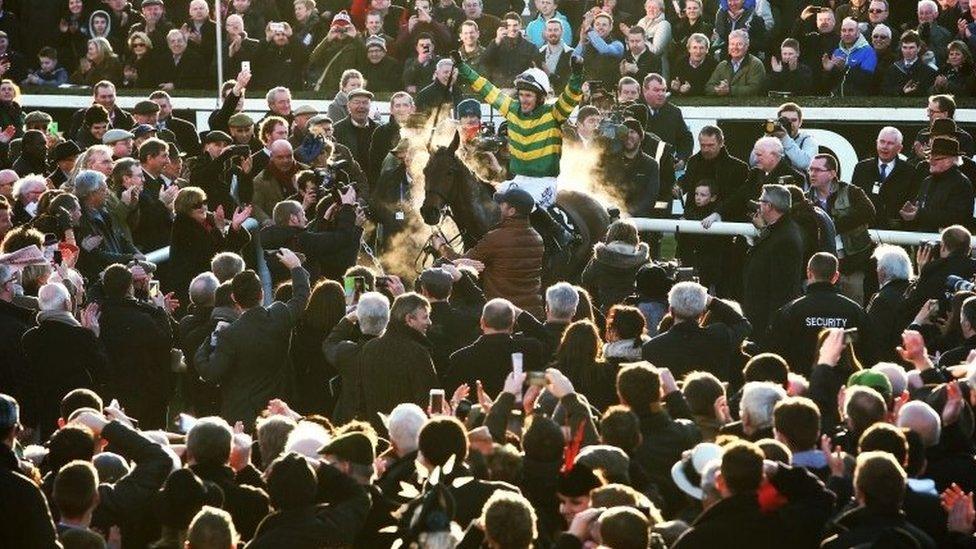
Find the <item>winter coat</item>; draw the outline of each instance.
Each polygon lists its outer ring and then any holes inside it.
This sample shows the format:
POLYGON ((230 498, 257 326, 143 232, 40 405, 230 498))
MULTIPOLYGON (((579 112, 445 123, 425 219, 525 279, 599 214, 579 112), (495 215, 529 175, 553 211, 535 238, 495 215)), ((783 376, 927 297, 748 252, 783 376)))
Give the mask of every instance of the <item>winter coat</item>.
POLYGON ((648 263, 649 251, 648 245, 642 242, 636 247, 626 242, 616 241, 606 244, 599 241, 594 247, 594 253, 581 276, 582 286, 588 290, 599 309, 605 313, 612 305, 620 303, 633 292, 636 273, 640 268, 648 263))
POLYGON ((868 303, 866 310, 873 326, 874 342, 878 360, 898 363, 900 357, 895 349, 901 342, 901 335, 905 325, 903 321, 908 313, 914 316, 915 312, 909 313, 905 311, 905 295, 910 283, 906 280, 892 280, 881 287, 868 303))
POLYGON ((173 286, 181 298, 187 296, 189 284, 196 275, 210 270, 210 260, 218 253, 225 251, 238 253, 249 243, 251 236, 246 228, 241 227, 236 230, 230 228, 226 233, 216 227, 213 215, 209 214, 205 223, 201 224, 188 215, 177 214, 173 223, 170 244, 170 275, 173 286))
POLYGON ((955 165, 945 171, 937 174, 931 174, 922 181, 916 201, 918 205, 918 212, 914 220, 908 223, 912 230, 923 232, 938 232, 943 228, 954 224, 967 225, 971 219, 974 196, 973 184, 955 165))
POLYGON ((801 294, 801 285, 804 275, 803 255, 804 251, 803 237, 799 228, 788 214, 773 224, 764 228, 747 254, 746 263, 742 273, 743 287, 743 311, 752 324, 754 334, 761 334, 766 331, 769 320, 780 307, 801 294))
POLYGON ((293 509, 279 509, 266 516, 259 524, 248 549, 275 548, 316 549, 323 547, 347 547, 352 545, 361 529, 370 509, 370 500, 366 491, 350 477, 327 465, 322 465, 318 469, 320 487, 326 475, 330 491, 330 503, 314 505, 293 509))
POLYGON ((128 298, 121 299, 107 298, 100 303, 100 338, 109 357, 109 367, 107 383, 108 393, 119 400, 127 414, 139 420, 145 429, 162 429, 167 425, 166 408, 173 389, 173 379, 170 350, 174 341, 168 316, 165 311, 154 305, 128 298))
POLYGON ((723 79, 729 83, 729 97, 737 97, 758 96, 764 94, 766 74, 763 64, 758 58, 748 53, 742 61, 738 71, 733 72, 733 67, 730 60, 724 60, 720 62, 712 73, 705 85, 705 95, 716 96, 715 88, 723 79))
MULTIPOLYGON (((305 228, 282 226, 272 226, 263 228, 260 232, 261 245, 266 250, 272 250, 283 247, 287 247, 306 256, 305 266, 312 280, 317 280, 323 276, 336 280, 340 280, 347 268, 355 264, 363 229, 355 224, 356 214, 354 207, 347 205, 339 208, 332 225, 328 227, 317 221, 305 228)), ((281 263, 269 265, 274 283, 287 279, 287 273, 281 263)))
POLYGON ((536 316, 543 316, 541 289, 541 280, 544 248, 542 238, 530 224, 527 217, 511 217, 503 220, 492 228, 476 245, 464 254, 467 258, 479 260, 485 264, 485 269, 481 275, 485 296, 488 300, 499 297, 508 299, 516 306, 536 316))
POLYGON ((762 513, 756 492, 736 494, 721 500, 700 514, 691 525, 690 529, 685 531, 671 547, 675 549, 703 549, 726 546, 733 539, 748 540, 748 547, 757 549, 768 548, 773 549, 782 546, 782 540, 776 536, 771 519, 762 513))
POLYGON ((197 464, 188 466, 201 480, 211 482, 217 485, 223 493, 224 501, 222 508, 230 514, 239 534, 244 541, 250 540, 254 536, 259 523, 270 513, 269 497, 264 490, 250 486, 238 484, 235 479, 234 472, 228 465, 212 465, 197 464))
POLYGON ((187 368, 186 375, 183 380, 183 393, 186 397, 192 414, 196 417, 204 417, 219 414, 219 389, 214 385, 203 381, 196 366, 195 357, 196 351, 205 340, 210 337, 217 322, 211 317, 225 318, 221 313, 226 313, 231 319, 238 316, 235 310, 228 308, 198 307, 191 303, 186 315, 179 320, 178 333, 179 348, 182 350, 187 368))
POLYGON ((935 79, 936 70, 924 62, 919 56, 911 66, 906 66, 904 59, 899 59, 886 69, 881 87, 881 94, 886 96, 905 97, 917 97, 926 96, 935 79), (903 88, 910 80, 917 83, 916 89, 910 93, 905 93, 903 88))
POLYGON ((216 333, 216 346, 212 346, 210 339, 204 341, 194 357, 203 379, 220 384, 222 405, 220 415, 229 421, 252 421, 258 412, 264 409, 271 398, 286 398, 290 395, 291 366, 288 354, 288 348, 291 331, 303 312, 310 294, 308 273, 300 266, 292 270, 293 296, 287 303, 275 302, 266 307, 258 305, 242 313, 238 320, 216 333))
POLYGON ((101 438, 117 453, 129 462, 134 462, 135 466, 130 472, 113 484, 101 483, 98 487, 98 504, 92 516, 91 526, 105 532, 114 524, 120 527, 123 541, 122 548, 144 547, 153 540, 144 538, 147 527, 147 518, 153 511, 154 498, 173 468, 173 461, 161 446, 127 425, 116 421, 112 421, 101 431, 101 438))
POLYGON ((360 362, 363 345, 377 336, 362 334, 358 325, 351 322, 343 317, 327 337, 322 347, 326 360, 340 375, 340 385, 335 409, 331 417, 336 423, 344 423, 354 419, 364 419, 363 410, 363 373, 360 367, 360 362))
POLYGON ((857 356, 867 364, 874 364, 875 353, 873 327, 869 317, 859 304, 840 294, 835 286, 827 282, 814 282, 807 286, 805 295, 781 307, 770 320, 769 329, 765 336, 757 334, 763 343, 764 350, 776 353, 785 358, 791 369, 807 377, 817 355, 818 347, 817 340, 821 331, 826 328, 858 329, 858 341, 854 346, 857 356))
POLYGON ((873 48, 863 36, 859 34, 856 43, 849 48, 840 45, 829 56, 834 57, 843 57, 847 63, 842 67, 836 67, 826 73, 826 77, 833 83, 832 95, 844 96, 872 95, 877 89, 875 74, 877 66, 877 57, 873 48))
POLYGON ((20 472, 18 459, 13 450, 4 444, 0 444, 0 500, 0 511, 11 526, 0 530, 0 547, 28 547, 40 549, 61 549, 46 498, 41 490, 29 479, 20 472))
POLYGON ((480 380, 487 394, 495 395, 502 391, 506 377, 512 371, 511 354, 515 352, 523 353, 523 371, 543 371, 547 364, 543 357, 542 345, 534 338, 504 334, 486 334, 481 336, 471 344, 456 351, 450 358, 450 368, 443 375, 445 389, 448 393, 464 383, 474 388, 476 380, 480 380))
POLYGON ((377 413, 388 413, 400 403, 411 402, 426 408, 430 389, 440 386, 430 353, 430 344, 425 335, 396 320, 391 320, 386 332, 379 337, 364 344, 361 354, 360 365, 363 382, 363 403, 364 419, 371 422, 380 432, 385 430, 377 413))
POLYGON ((903 534, 907 533, 922 549, 936 548, 936 544, 930 536, 908 521, 903 512, 891 513, 884 513, 865 507, 857 507, 838 516, 826 527, 827 536, 820 547, 827 549, 836 549, 877 542, 882 536, 891 534, 892 530, 896 529, 903 534))
POLYGON ((503 88, 513 87, 514 78, 530 67, 537 54, 536 46, 521 36, 513 40, 507 37, 502 40, 501 45, 493 40, 487 46, 481 61, 488 71, 488 78, 497 85, 503 88))
POLYGON ((89 330, 80 326, 67 324, 56 320, 45 320, 24 333, 22 343, 28 376, 25 390, 30 399, 21 403, 24 407, 24 419, 26 426, 40 426, 40 433, 44 440, 57 429, 56 421, 60 415, 60 401, 67 393, 76 388, 89 388, 105 395, 102 385, 107 379, 109 357, 101 341, 89 330))
POLYGON ((308 87, 312 88, 326 96, 333 96, 338 90, 341 75, 346 69, 358 68, 360 61, 365 55, 365 45, 359 38, 346 37, 336 40, 331 40, 324 38, 314 49, 308 59, 307 67, 308 75, 307 79, 308 87))
POLYGON ((99 236, 103 238, 98 246, 90 251, 81 248, 78 263, 78 269, 86 278, 93 279, 97 278, 104 268, 113 263, 127 264, 139 250, 123 235, 113 225, 113 220, 105 207, 97 214, 83 207, 82 218, 75 232, 77 241, 82 242, 89 236, 99 236))
POLYGON ((707 370, 720 379, 729 379, 731 376, 729 359, 750 332, 751 327, 748 320, 727 303, 719 299, 713 299, 707 309, 710 314, 711 322, 708 326, 703 327, 694 321, 686 321, 675 324, 669 330, 650 339, 642 348, 642 358, 658 367, 669 368, 677 380, 694 370, 707 370))
POLYGON ((639 418, 642 437, 641 443, 634 452, 633 459, 642 464, 651 479, 656 485, 664 500, 663 512, 669 517, 683 505, 686 497, 677 487, 672 479, 670 472, 673 465, 680 460, 683 451, 692 447, 701 441, 701 433, 693 422, 683 419, 672 419, 671 415, 657 404, 652 404, 652 408, 645 410, 633 410, 639 418))
POLYGON ((369 84, 370 90, 379 93, 392 93, 403 88, 402 79, 403 69, 402 64, 390 55, 386 55, 379 63, 375 64, 368 61, 363 61, 359 67, 364 77, 369 84))

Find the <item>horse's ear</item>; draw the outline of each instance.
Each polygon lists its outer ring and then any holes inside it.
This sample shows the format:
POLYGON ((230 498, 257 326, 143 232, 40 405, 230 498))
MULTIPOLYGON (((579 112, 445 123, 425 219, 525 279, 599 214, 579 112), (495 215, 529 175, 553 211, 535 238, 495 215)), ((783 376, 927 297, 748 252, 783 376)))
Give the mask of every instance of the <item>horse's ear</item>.
POLYGON ((460 133, 456 131, 453 140, 449 146, 449 150, 452 154, 456 152, 459 147, 460 143, 460 133))

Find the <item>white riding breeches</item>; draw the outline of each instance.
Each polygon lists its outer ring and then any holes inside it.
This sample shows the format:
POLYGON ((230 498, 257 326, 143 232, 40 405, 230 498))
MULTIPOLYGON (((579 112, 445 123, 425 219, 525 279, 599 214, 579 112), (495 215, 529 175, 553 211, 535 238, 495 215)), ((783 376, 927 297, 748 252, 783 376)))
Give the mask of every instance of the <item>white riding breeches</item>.
POLYGON ((521 175, 516 175, 512 180, 506 181, 500 184, 497 189, 500 192, 504 192, 513 187, 522 189, 531 194, 537 205, 547 209, 552 206, 555 202, 558 189, 558 177, 532 177, 521 175))

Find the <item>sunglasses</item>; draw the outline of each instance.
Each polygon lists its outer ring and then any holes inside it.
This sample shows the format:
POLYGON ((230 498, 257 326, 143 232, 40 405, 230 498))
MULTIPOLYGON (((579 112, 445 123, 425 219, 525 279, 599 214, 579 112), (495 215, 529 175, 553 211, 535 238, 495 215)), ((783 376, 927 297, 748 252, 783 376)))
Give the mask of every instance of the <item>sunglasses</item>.
POLYGON ((883 13, 887 11, 888 10, 880 9, 868 9, 869 13, 883 13))

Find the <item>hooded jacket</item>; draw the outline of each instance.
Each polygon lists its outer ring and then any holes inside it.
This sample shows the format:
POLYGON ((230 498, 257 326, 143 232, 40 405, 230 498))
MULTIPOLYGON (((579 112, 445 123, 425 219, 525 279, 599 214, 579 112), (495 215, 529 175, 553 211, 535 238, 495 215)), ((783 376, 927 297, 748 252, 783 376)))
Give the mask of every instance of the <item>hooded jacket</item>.
POLYGON ((842 57, 847 61, 843 68, 835 67, 829 74, 837 81, 832 90, 834 95, 843 96, 872 95, 876 87, 874 76, 877 66, 877 57, 873 48, 863 35, 859 33, 856 42, 850 47, 844 47, 842 41, 832 53, 832 57, 842 57))
POLYGON ((606 312, 613 304, 620 303, 633 292, 636 273, 639 268, 648 263, 649 251, 648 245, 642 242, 635 246, 622 241, 615 241, 608 243, 599 242, 594 247, 594 253, 582 274, 582 284, 590 293, 601 311, 606 312))

